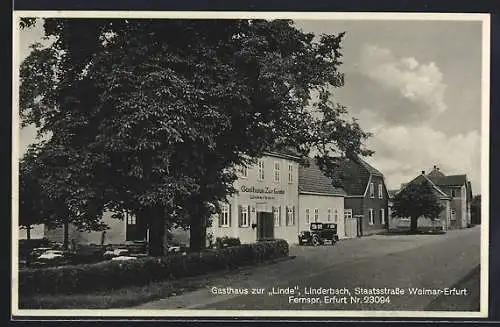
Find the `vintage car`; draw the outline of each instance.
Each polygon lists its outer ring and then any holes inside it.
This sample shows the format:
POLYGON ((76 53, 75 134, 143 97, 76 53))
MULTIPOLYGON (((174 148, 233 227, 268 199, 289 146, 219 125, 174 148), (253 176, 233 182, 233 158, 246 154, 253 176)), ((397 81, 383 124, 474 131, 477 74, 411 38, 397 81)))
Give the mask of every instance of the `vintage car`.
POLYGON ((337 223, 326 223, 314 222, 310 224, 310 231, 301 231, 298 236, 299 245, 312 245, 317 246, 327 244, 335 245, 339 240, 337 232, 337 223))

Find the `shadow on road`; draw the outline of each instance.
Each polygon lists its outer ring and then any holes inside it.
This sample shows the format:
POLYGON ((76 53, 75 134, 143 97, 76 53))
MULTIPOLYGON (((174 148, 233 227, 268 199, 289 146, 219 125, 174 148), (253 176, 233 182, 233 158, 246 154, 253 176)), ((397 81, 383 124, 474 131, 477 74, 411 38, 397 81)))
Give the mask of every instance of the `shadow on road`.
POLYGON ((449 288, 452 289, 454 288, 459 289, 467 289, 467 295, 461 296, 440 296, 433 300, 426 308, 426 310, 433 311, 480 311, 480 265, 478 265, 468 274, 454 285, 449 288))

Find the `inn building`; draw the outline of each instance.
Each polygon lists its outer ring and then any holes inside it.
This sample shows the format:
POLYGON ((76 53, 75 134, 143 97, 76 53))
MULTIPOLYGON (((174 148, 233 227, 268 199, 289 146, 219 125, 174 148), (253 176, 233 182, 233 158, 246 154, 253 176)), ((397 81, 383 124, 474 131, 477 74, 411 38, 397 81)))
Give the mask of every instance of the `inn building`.
MULTIPOLYGON (((233 185, 238 192, 227 198, 227 202, 221 203, 221 213, 212 216, 210 225, 207 229, 208 238, 229 237, 239 238, 242 243, 249 243, 269 239, 284 239, 290 244, 297 244, 298 232, 309 229, 310 222, 330 222, 337 223, 339 238, 353 237, 345 225, 344 200, 346 194, 343 189, 333 187, 330 179, 324 175, 310 158, 309 165, 301 166, 299 157, 290 152, 268 152, 252 166, 241 168, 233 185)), ((103 222, 110 228, 103 232, 80 232, 73 226, 69 227, 69 241, 80 244, 122 244, 128 241, 147 240, 147 230, 134 215, 127 215, 124 220, 113 219, 110 212, 104 213, 103 222)), ((61 242, 63 238, 63 228, 50 229, 45 228, 45 236, 51 240, 61 242)), ((189 231, 175 230, 172 232, 175 242, 189 244, 189 231)))
POLYGON ((227 203, 222 203, 221 213, 213 216, 211 225, 206 232, 214 238, 227 236, 239 238, 242 243, 250 243, 260 240, 277 238, 284 239, 291 243, 296 243, 298 231, 298 220, 299 200, 298 187, 299 157, 293 155, 274 152, 268 152, 254 166, 241 168, 239 176, 234 185, 237 193, 227 198, 227 203))

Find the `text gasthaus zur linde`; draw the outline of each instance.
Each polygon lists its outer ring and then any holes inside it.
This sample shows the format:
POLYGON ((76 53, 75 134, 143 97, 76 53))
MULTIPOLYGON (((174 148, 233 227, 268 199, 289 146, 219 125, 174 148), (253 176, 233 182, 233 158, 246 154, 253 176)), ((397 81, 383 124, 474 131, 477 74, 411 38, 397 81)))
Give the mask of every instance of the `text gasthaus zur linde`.
POLYGON ((210 287, 210 293, 214 295, 255 296, 282 296, 287 298, 289 304, 389 304, 394 297, 405 296, 467 296, 469 292, 464 288, 419 288, 415 287, 401 288, 397 287, 393 288, 382 287, 378 288, 357 287, 351 288, 309 287, 302 287, 297 286, 293 287, 250 288, 216 287, 210 287))

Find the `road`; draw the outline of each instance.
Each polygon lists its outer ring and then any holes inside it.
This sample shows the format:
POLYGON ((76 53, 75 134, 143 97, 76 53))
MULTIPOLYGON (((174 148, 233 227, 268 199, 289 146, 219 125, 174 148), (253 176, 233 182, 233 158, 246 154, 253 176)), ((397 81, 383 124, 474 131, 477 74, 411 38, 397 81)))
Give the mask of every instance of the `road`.
POLYGON ((244 309, 259 310, 414 310, 438 310, 479 311, 479 293, 480 227, 451 232, 444 235, 376 235, 359 239, 344 240, 335 246, 307 247, 291 247, 290 253, 295 259, 261 267, 244 269, 238 274, 215 279, 210 287, 181 295, 148 303, 138 307, 138 309, 166 309, 183 308, 187 309, 236 310, 244 309), (418 289, 435 294, 410 295, 411 290, 418 289), (336 292, 339 294, 305 294, 311 289, 315 292, 336 292), (385 295, 369 296, 377 291, 385 295), (234 293, 246 291, 250 294, 239 295, 234 293), (277 293, 288 293, 269 295, 273 288, 277 293), (253 290, 262 294, 251 294, 253 290), (366 292, 373 292, 365 297, 366 292), (361 292, 356 295, 356 289, 361 292), (219 294, 223 292, 232 294, 219 294))

